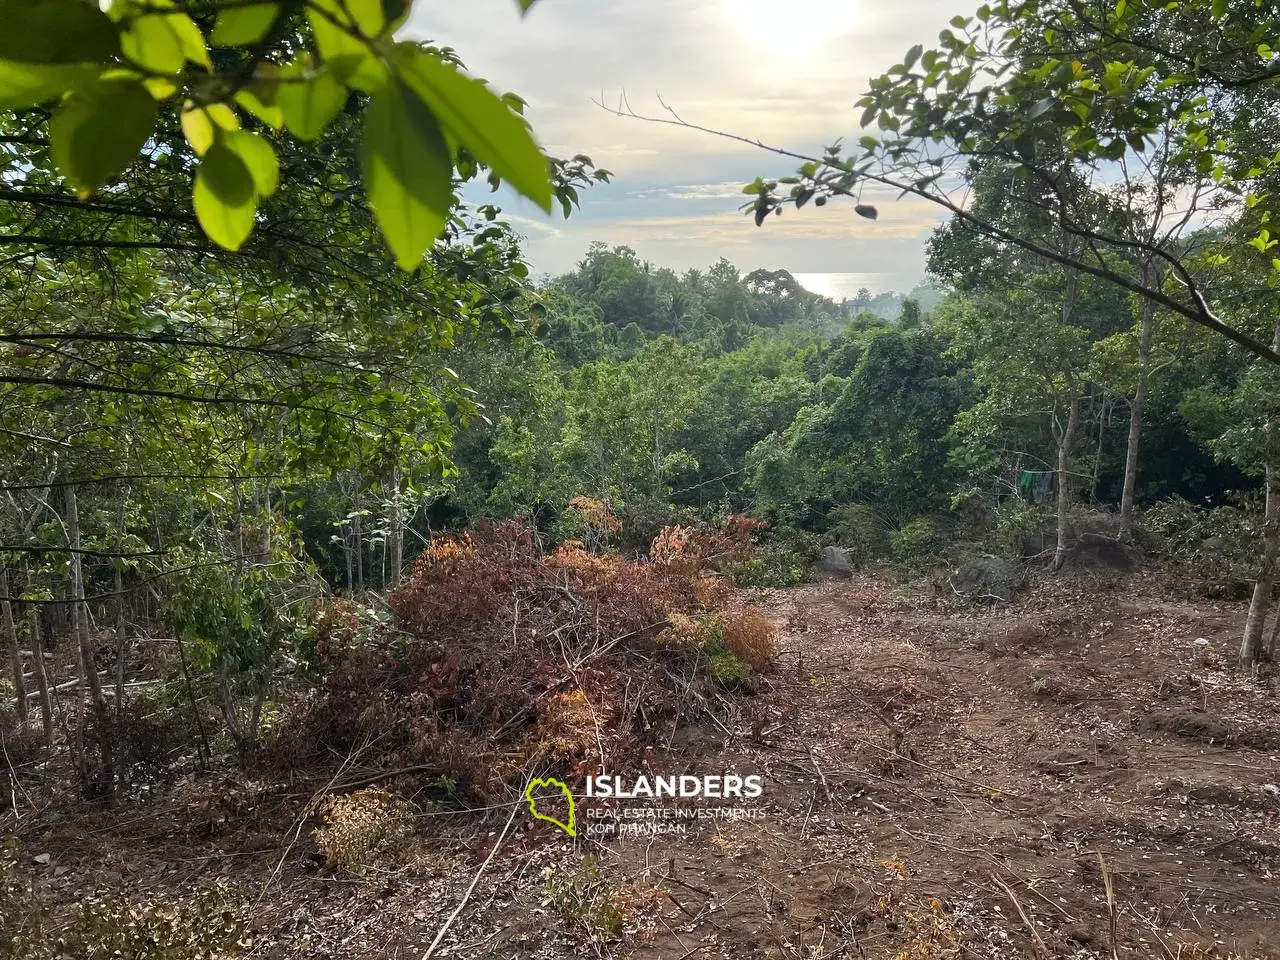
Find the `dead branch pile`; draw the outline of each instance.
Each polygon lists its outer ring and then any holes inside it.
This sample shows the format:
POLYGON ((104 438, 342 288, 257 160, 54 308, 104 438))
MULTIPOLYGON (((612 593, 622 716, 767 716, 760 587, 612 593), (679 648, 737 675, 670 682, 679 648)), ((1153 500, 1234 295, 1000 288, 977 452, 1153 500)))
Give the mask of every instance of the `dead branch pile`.
POLYGON ((675 726, 727 707, 734 692, 752 689, 777 656, 776 630, 759 611, 729 605, 731 588, 716 568, 737 561, 752 549, 753 525, 732 519, 717 529, 666 528, 654 541, 648 557, 635 561, 593 552, 573 540, 545 553, 530 528, 512 520, 437 539, 415 564, 405 585, 389 598, 401 633, 375 642, 361 632, 354 610, 332 608, 317 626, 317 656, 328 672, 320 694, 298 720, 280 731, 275 747, 295 765, 374 741, 388 766, 427 767, 485 799, 500 796, 532 775, 588 776, 600 769, 634 769, 650 747, 666 742, 675 726))

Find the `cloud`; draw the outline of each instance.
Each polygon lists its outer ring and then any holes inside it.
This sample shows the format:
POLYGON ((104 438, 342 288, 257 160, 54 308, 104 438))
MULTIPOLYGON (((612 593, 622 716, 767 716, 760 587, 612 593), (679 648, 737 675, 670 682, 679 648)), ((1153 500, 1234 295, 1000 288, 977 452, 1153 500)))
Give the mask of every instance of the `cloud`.
POLYGON ((956 0, 791 0, 783 7, 770 0, 541 0, 522 20, 514 0, 472 0, 416 6, 407 33, 454 46, 473 72, 528 99, 528 115, 545 147, 556 156, 585 153, 616 174, 615 184, 586 191, 580 212, 567 222, 548 220, 526 203, 503 201, 517 217, 535 268, 555 273, 571 267, 592 239, 629 243, 651 261, 681 269, 729 256, 745 268, 779 266, 805 273, 841 269, 831 265, 885 260, 884 251, 892 250, 889 267, 900 286, 905 271, 922 271, 924 237, 938 219, 931 208, 873 200, 882 210, 879 224, 860 221, 837 203, 798 217, 790 211, 758 231, 737 211, 742 185, 758 175, 777 176, 792 172, 794 163, 745 144, 673 126, 619 118, 592 101, 617 104, 623 93, 635 110, 663 118, 663 102, 691 122, 803 151, 818 152, 837 137, 859 134, 854 104, 870 76, 881 73, 915 42, 929 43, 955 12, 956 0))

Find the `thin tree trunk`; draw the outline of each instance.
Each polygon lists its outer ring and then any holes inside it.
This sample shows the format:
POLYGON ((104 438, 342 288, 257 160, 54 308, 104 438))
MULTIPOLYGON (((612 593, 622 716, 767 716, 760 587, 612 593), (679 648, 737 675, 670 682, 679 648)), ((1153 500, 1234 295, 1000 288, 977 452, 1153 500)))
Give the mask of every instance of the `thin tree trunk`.
POLYGON ((10 586, 9 570, 5 567, 0 567, 0 594, 6 599, 0 600, 0 614, 2 614, 15 693, 17 714, 20 721, 25 722, 28 717, 28 705, 21 654, 9 596, 10 586))
POLYGON ((401 573, 403 564, 404 522, 401 494, 401 470, 397 464, 392 470, 392 498, 389 537, 390 564, 391 588, 399 588, 401 581, 401 573))
POLYGON ((353 534, 355 545, 356 571, 356 589, 362 592, 364 587, 364 561, 362 519, 358 512, 353 519, 353 534))
POLYGON ((1097 441, 1090 490, 1090 503, 1096 505, 1101 463, 1104 448, 1105 430, 1109 420, 1111 401, 1104 393, 1102 397, 1097 422, 1097 441))
MULTIPOLYGON (((1122 537, 1129 538, 1132 534, 1134 494, 1139 463, 1144 410, 1149 387, 1150 367, 1150 357, 1154 328, 1155 306, 1153 301, 1148 300, 1144 303, 1139 344, 1139 376, 1137 388, 1130 405, 1131 412, 1126 455, 1125 471, 1120 511, 1120 531, 1122 537)), ((1154 269, 1148 263, 1144 267, 1144 283, 1154 283, 1154 269)))
POLYGON ((72 619, 73 631, 77 640, 83 675, 95 720, 97 741, 101 763, 99 787, 102 799, 110 805, 114 799, 113 730, 111 726, 107 706, 95 663, 88 627, 80 549, 80 536, 76 490, 73 484, 65 488, 65 516, 70 552, 72 619))
POLYGON ((1070 493, 1070 457, 1078 428, 1080 397, 1073 393, 1069 407, 1067 422, 1060 438, 1058 453, 1057 477, 1058 481, 1056 545, 1052 566, 1054 572, 1062 568, 1068 548, 1068 515, 1071 502, 1070 493))
POLYGON ((38 690, 44 736, 46 746, 51 747, 53 742, 54 722, 50 686, 45 666, 41 631, 39 607, 30 603, 28 612, 29 638, 32 652, 33 670, 38 690))
POLYGON ((354 577, 352 541, 352 534, 349 522, 342 527, 342 542, 346 571, 346 584, 348 592, 355 592, 354 577))
MULTIPOLYGON (((1280 553, 1280 426, 1275 415, 1271 414, 1264 426, 1265 474, 1264 542, 1263 556, 1253 592, 1239 654, 1239 665, 1245 669, 1251 669, 1262 659, 1264 626, 1271 608, 1273 590, 1280 553)), ((1280 320, 1277 320, 1273 337, 1273 349, 1280 349, 1280 320)))
POLYGON ((121 727, 123 718, 125 691, 125 665, 127 645, 127 636, 124 609, 124 600, 122 562, 118 560, 114 564, 113 588, 116 595, 116 671, 115 714, 117 729, 121 727))
POLYGON ((175 634, 179 655, 180 663, 184 684, 197 730, 198 738, 196 746, 201 770, 208 771, 209 746, 208 739, 201 716, 191 680, 181 630, 175 634))
MULTIPOLYGON (((113 587, 115 595, 116 631, 116 677, 115 716, 117 729, 122 728, 125 696, 125 665, 127 645, 127 638, 124 589, 123 584, 123 560, 115 559, 113 567, 113 587)), ((127 487, 119 505, 117 532, 117 551, 124 553, 125 523, 125 516, 128 497, 127 487)))

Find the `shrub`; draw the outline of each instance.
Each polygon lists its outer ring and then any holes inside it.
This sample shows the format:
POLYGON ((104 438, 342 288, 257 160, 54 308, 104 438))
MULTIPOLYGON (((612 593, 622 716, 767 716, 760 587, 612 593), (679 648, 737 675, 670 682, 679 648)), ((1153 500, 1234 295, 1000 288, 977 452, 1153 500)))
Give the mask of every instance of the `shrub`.
POLYGON ((625 921, 626 898, 611 889, 600 870, 598 860, 594 855, 587 854, 573 870, 556 873, 552 867, 547 868, 546 902, 568 928, 585 933, 593 941, 613 941, 621 938, 625 921))
POLYGON ((885 524, 870 505, 854 503, 834 508, 828 515, 829 533, 835 544, 854 551, 853 560, 859 565, 877 562, 888 556, 890 545, 889 537, 885 524))
POLYGON ((360 874, 376 861, 385 860, 396 861, 402 857, 412 832, 412 807, 401 798, 378 788, 372 787, 328 799, 323 806, 323 821, 312 833, 317 849, 324 858, 325 869, 360 874))
POLYGON ((123 709, 115 729, 117 763, 124 781, 131 783, 159 780, 166 781, 172 779, 174 761, 196 734, 187 705, 171 707, 156 699, 142 697, 128 702, 123 709))
POLYGON ((1192 504, 1184 499, 1176 497, 1156 504, 1144 512, 1141 523, 1141 530, 1152 539, 1156 554, 1162 566, 1182 583, 1193 585, 1195 592, 1211 596, 1242 598, 1251 591, 1260 552, 1263 518, 1257 498, 1241 497, 1235 505, 1210 508, 1192 504))
POLYGON ((890 553, 894 562, 904 568, 911 570, 930 565, 937 560, 937 552, 941 542, 936 520, 930 517, 919 517, 905 524, 890 534, 890 553))
POLYGON ((38 719, 38 710, 26 724, 20 721, 16 712, 7 706, 0 706, 0 758, 3 762, 3 774, 8 775, 11 770, 19 770, 35 762, 43 751, 43 737, 37 729, 38 719))
POLYGON ((28 960, 61 960, 70 956, 82 960, 115 960, 122 957, 144 960, 226 960, 249 953, 247 909, 233 902, 222 889, 203 890, 185 897, 169 894, 162 900, 133 900, 116 891, 98 892, 76 904, 67 923, 53 936, 45 906, 29 891, 20 905, 26 916, 10 912, 6 897, 5 860, 0 856, 0 908, 0 951, 0 957, 28 960))
POLYGON ((776 626, 758 607, 744 607, 724 612, 716 616, 714 622, 720 634, 724 647, 738 659, 746 663, 755 671, 762 672, 772 668, 780 650, 776 626))
POLYGON ((810 567, 822 549, 821 539, 817 535, 787 527, 779 527, 769 532, 757 546, 753 554, 730 569, 735 585, 742 587, 765 587, 782 588, 795 586, 808 581, 810 567))
POLYGON ((732 653, 719 637, 705 641, 700 648, 700 664, 713 682, 727 690, 743 689, 748 685, 751 677, 751 666, 732 653))

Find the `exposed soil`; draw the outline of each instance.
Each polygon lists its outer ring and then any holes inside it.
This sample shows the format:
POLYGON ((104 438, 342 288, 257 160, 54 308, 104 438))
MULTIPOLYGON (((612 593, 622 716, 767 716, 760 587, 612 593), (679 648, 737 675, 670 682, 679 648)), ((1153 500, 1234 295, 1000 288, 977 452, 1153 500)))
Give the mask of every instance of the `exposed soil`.
MULTIPOLYGON (((688 728, 654 766, 666 772, 760 774, 765 788, 759 801, 722 801, 720 805, 762 810, 761 819, 691 821, 685 834, 571 839, 517 807, 511 830, 434 956, 517 958, 615 956, 693 960, 710 958, 1143 957, 1280 957, 1280 707, 1273 680, 1241 676, 1232 666, 1245 611, 1239 604, 1176 601, 1144 577, 1110 574, 1104 579, 1063 578, 1039 585, 1011 605, 967 607, 871 581, 834 582, 756 595, 786 634, 780 669, 725 727, 688 728)), ((259 791, 241 783, 184 806, 178 800, 56 820, 29 816, 18 829, 23 859, 64 903, 105 884, 143 897, 222 882, 230 899, 254 903, 253 957, 422 957, 502 832, 509 810, 459 815, 429 804, 407 849, 381 854, 361 877, 327 875, 316 862, 303 805, 321 784, 259 791)), ((207 779, 186 787, 192 797, 210 793, 207 779)))

